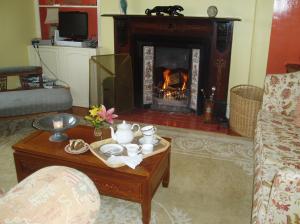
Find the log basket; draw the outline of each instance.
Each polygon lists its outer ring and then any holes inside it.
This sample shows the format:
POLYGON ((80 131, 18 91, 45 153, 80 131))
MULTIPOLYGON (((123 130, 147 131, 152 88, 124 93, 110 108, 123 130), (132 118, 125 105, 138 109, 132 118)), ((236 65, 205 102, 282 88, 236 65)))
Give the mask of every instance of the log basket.
POLYGON ((239 134, 245 137, 253 138, 255 130, 256 124, 257 114, 261 107, 263 93, 263 89, 255 86, 249 85, 237 85, 239 86, 232 87, 230 91, 230 117, 229 119, 230 129, 239 134))

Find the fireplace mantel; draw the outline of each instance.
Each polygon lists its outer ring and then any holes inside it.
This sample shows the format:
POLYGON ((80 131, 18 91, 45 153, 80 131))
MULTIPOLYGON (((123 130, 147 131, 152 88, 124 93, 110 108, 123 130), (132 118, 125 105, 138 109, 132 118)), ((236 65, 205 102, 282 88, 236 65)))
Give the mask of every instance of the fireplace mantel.
POLYGON ((223 21, 227 22, 228 21, 241 21, 241 19, 240 18, 222 17, 204 17, 186 16, 159 16, 151 15, 153 16, 141 15, 130 15, 112 14, 104 14, 100 16, 107 17, 111 17, 120 19, 129 18, 136 18, 140 19, 145 18, 150 18, 154 19, 156 18, 160 20, 162 19, 181 20, 199 20, 218 21, 222 22, 223 21))
MULTIPOLYGON (((162 40, 166 41, 174 39, 181 41, 182 43, 189 42, 196 43, 200 45, 204 45, 207 52, 206 56, 205 63, 201 69, 205 73, 203 82, 199 84, 199 89, 203 87, 208 94, 213 86, 216 86, 215 99, 215 114, 219 117, 224 117, 226 113, 228 85, 229 78, 232 38, 234 21, 242 21, 237 18, 220 18, 198 17, 174 16, 157 16, 135 15, 127 15, 107 14, 101 16, 109 17, 113 17, 114 21, 114 37, 115 53, 129 53, 132 58, 134 75, 139 71, 138 64, 139 57, 136 52, 137 39, 141 38, 144 39, 149 37, 151 42, 152 39, 156 41, 162 40)), ((204 101, 203 96, 197 112, 200 114, 202 111, 204 101)), ((140 106, 140 102, 135 102, 136 106, 140 106)))

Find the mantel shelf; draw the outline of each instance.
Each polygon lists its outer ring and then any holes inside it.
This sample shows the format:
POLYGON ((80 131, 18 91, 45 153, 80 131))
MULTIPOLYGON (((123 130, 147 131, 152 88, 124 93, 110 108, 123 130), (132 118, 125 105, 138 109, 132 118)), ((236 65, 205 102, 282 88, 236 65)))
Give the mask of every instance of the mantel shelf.
POLYGON ((241 21, 241 19, 239 18, 221 17, 209 17, 191 16, 167 16, 169 15, 162 16, 158 16, 154 15, 150 16, 144 15, 131 15, 113 14, 103 14, 100 16, 106 17, 110 17, 122 19, 120 18, 143 18, 148 19, 146 18, 159 19, 165 19, 184 20, 207 20, 220 22, 223 21, 241 21))
POLYGON ((97 8, 97 6, 95 5, 39 5, 40 8, 97 8))

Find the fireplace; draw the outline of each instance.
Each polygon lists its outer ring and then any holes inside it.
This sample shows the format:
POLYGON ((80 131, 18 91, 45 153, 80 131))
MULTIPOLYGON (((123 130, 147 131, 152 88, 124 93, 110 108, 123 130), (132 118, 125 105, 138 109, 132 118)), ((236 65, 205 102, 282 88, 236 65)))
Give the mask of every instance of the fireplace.
POLYGON ((150 108, 167 111, 173 111, 188 112, 193 111, 200 115, 203 111, 203 107, 205 99, 204 94, 210 95, 212 89, 216 89, 214 93, 215 109, 215 115, 218 117, 224 117, 226 113, 228 84, 229 77, 233 22, 240 20, 233 18, 178 17, 164 16, 118 15, 105 15, 114 17, 115 43, 115 53, 130 53, 133 62, 134 98, 134 103, 136 107, 150 108))

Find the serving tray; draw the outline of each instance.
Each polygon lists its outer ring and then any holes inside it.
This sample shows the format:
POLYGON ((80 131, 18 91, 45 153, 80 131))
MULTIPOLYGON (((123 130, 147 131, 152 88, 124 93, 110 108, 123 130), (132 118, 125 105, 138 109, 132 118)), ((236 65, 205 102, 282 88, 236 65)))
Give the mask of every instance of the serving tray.
MULTIPOLYGON (((123 163, 115 164, 111 164, 107 162, 107 159, 111 156, 105 155, 105 154, 101 152, 100 147, 103 145, 107 144, 116 143, 116 141, 111 138, 110 138, 94 142, 90 144, 90 151, 105 164, 109 167, 114 168, 122 167, 122 166, 127 165, 123 163)), ((153 152, 148 154, 143 154, 143 159, 157 154, 167 150, 171 143, 159 136, 156 136, 159 140, 158 144, 154 145, 153 152)), ((139 144, 138 139, 142 137, 143 136, 136 136, 132 142, 131 143, 135 144, 139 144)), ((120 156, 127 156, 127 152, 124 146, 124 149, 120 156)))

